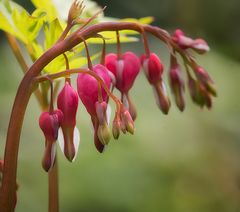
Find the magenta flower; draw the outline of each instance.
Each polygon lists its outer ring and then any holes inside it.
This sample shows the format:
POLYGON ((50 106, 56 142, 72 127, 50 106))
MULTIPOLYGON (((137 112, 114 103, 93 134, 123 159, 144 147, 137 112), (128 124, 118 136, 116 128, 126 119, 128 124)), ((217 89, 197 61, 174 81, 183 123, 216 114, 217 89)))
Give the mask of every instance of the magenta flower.
POLYGON ((152 85, 155 96, 155 97, 157 104, 164 114, 167 114, 169 110, 170 106, 170 101, 167 95, 165 85, 162 79, 163 69, 164 68, 162 63, 158 56, 155 54, 154 53, 150 53, 149 57, 146 55, 142 55, 141 57, 141 61, 144 71, 145 74, 150 84, 152 85))
POLYGON ((125 52, 127 53, 123 54, 121 58, 119 59, 117 55, 112 53, 107 55, 106 54, 105 61, 106 67, 113 73, 116 79, 116 88, 122 93, 128 93, 128 92, 131 88, 140 70, 140 63, 139 59, 134 53, 130 52, 125 52))
POLYGON ((177 62, 176 58, 173 56, 171 56, 171 61, 169 73, 169 77, 170 87, 173 94, 174 95, 176 104, 180 111, 183 111, 185 107, 184 95, 183 95, 185 87, 184 84, 184 82, 181 75, 181 68, 179 64, 177 62))
POLYGON ((63 113, 59 110, 55 110, 52 112, 43 112, 40 117, 39 120, 39 125, 43 132, 45 137, 45 151, 44 156, 42 161, 42 165, 45 171, 49 171, 49 170, 53 165, 55 160, 56 146, 56 141, 58 137, 58 131, 63 120, 63 113))
POLYGON ((189 37, 185 36, 184 32, 182 30, 178 29, 177 29, 172 37, 173 41, 177 43, 181 48, 185 49, 190 48, 197 52, 197 53, 201 54, 205 53, 210 50, 210 49, 206 41, 200 38, 196 39, 195 40, 189 37))
POLYGON ((120 57, 122 58, 120 58, 115 54, 111 53, 111 54, 106 55, 105 60, 106 67, 113 73, 116 79, 116 88, 120 91, 122 96, 122 100, 125 106, 130 112, 133 119, 135 120, 136 116, 136 110, 130 99, 129 95, 129 91, 132 87, 141 67, 139 59, 134 53, 130 52, 127 52, 120 57))
POLYGON ((78 150, 80 137, 78 129, 76 127, 76 116, 78 105, 78 96, 77 92, 73 89, 69 82, 66 82, 61 92, 59 93, 57 101, 58 108, 62 111, 64 116, 61 125, 61 130, 59 134, 59 139, 60 146, 66 157, 69 161, 73 161, 75 158, 78 150))
MULTIPOLYGON (((105 146, 109 141, 109 134, 108 127, 107 114, 106 110, 107 110, 108 95, 99 83, 94 77, 87 74, 79 74, 77 79, 77 83, 78 93, 80 98, 89 114, 90 114, 92 123, 94 128, 94 142, 96 147, 99 152, 103 152, 105 146)), ((111 84, 111 79, 108 73, 108 69, 104 66, 100 64, 98 64, 93 67, 93 71, 102 79, 109 89, 111 84)))

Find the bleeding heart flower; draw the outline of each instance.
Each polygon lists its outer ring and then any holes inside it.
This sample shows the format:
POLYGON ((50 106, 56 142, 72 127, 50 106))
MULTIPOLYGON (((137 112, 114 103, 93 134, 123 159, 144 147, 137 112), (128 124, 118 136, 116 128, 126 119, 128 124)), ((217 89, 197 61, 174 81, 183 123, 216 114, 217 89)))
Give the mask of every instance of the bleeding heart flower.
POLYGON ((210 49, 206 41, 200 38, 196 39, 195 40, 189 37, 185 36, 184 32, 182 30, 178 29, 177 29, 173 35, 172 37, 173 41, 177 43, 181 48, 185 49, 190 48, 197 52, 197 53, 202 54, 203 54, 210 50, 210 49))
POLYGON ((162 79, 163 67, 163 63, 162 65, 161 61, 157 55, 153 53, 150 53, 149 57, 146 55, 142 55, 141 57, 141 61, 144 71, 145 74, 149 82, 153 87, 153 92, 154 90, 155 97, 157 104, 164 114, 167 114, 169 110, 170 106, 170 101, 167 95, 165 85, 162 79))
POLYGON ((178 64, 175 56, 171 56, 171 61, 169 73, 169 79, 171 90, 175 98, 175 100, 176 104, 180 111, 183 111, 185 107, 184 95, 183 95, 185 87, 184 84, 184 82, 181 75, 181 69, 179 64, 178 64))
POLYGON ((52 112, 43 112, 40 117, 39 120, 39 125, 43 132, 45 137, 45 151, 44 156, 42 161, 42 165, 45 171, 49 171, 49 170, 53 165, 55 160, 56 146, 56 141, 58 137, 58 131, 63 120, 63 113, 59 110, 55 110, 52 112))
POLYGON ((58 140, 60 144, 60 147, 69 161, 73 161, 76 157, 79 145, 80 136, 79 133, 78 129, 76 127, 76 116, 78 105, 78 95, 77 93, 72 87, 68 81, 67 80, 61 92, 59 93, 57 101, 58 108, 62 111, 64 116, 63 120, 61 124, 61 129, 59 132, 59 138, 58 140))
POLYGON ((133 119, 135 120, 137 113, 136 115, 136 110, 130 99, 129 95, 129 91, 132 87, 141 67, 139 59, 134 53, 130 52, 127 52, 120 57, 122 58, 120 58, 115 54, 111 53, 111 54, 106 55, 105 60, 106 67, 113 73, 116 79, 116 88, 120 91, 122 96, 122 100, 125 106, 130 112, 133 119))
MULTIPOLYGON (((108 123, 108 119, 106 110, 107 110, 108 95, 99 83, 93 76, 84 73, 78 75, 77 82, 78 93, 80 98, 91 117, 92 122, 94 129, 94 142, 96 147, 99 152, 103 152, 105 146, 109 141, 109 136, 108 123)), ((108 88, 110 88, 111 82, 111 78, 108 73, 110 71, 106 67, 100 64, 98 64, 93 67, 93 71, 102 79, 108 88)))

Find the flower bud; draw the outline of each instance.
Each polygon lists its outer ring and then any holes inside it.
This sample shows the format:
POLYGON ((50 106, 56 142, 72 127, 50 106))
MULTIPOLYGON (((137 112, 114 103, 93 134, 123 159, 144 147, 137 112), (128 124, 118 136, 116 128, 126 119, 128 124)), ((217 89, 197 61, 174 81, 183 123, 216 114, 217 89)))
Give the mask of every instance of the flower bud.
POLYGON ((99 126, 97 130, 97 134, 99 139, 103 145, 107 145, 109 142, 111 138, 111 134, 108 126, 105 122, 104 124, 99 124, 99 126))
POLYGON ((116 79, 116 88, 122 93, 128 93, 128 92, 131 88, 140 70, 140 62, 138 57, 132 52, 126 52, 120 57, 122 58, 118 58, 116 54, 111 53, 111 54, 106 55, 105 60, 105 64, 108 69, 113 73, 116 79))
POLYGON ((91 117, 94 129, 94 142, 95 146, 99 153, 102 153, 104 151, 105 147, 105 146, 100 140, 98 136, 98 131, 99 125, 98 120, 93 117, 92 118, 91 117))
POLYGON ((180 111, 183 111, 185 106, 184 97, 183 98, 184 87, 184 83, 181 76, 181 71, 180 66, 177 62, 175 57, 172 56, 171 59, 171 65, 169 73, 169 78, 171 90, 174 95, 176 104, 180 111))
MULTIPOLYGON (((102 102, 99 102, 99 82, 93 77, 87 74, 79 74, 77 79, 78 93, 80 98, 91 117, 94 128, 94 142, 95 146, 100 153, 102 153, 104 149, 105 145, 103 145, 103 143, 107 143, 109 142, 107 136, 107 129, 99 129, 99 132, 98 131, 101 122, 101 125, 107 124, 108 120, 107 113, 107 108, 108 96, 104 89, 101 86, 100 93, 101 91, 102 102), (101 139, 101 141, 100 141, 99 136, 101 139)), ((101 77, 104 82, 109 89, 111 84, 111 79, 108 73, 109 72, 107 68, 105 66, 98 64, 93 67, 93 71, 100 77, 101 77)))
POLYGON ((114 139, 118 139, 120 134, 121 128, 121 122, 119 118, 115 118, 113 121, 112 128, 112 132, 114 139))
POLYGON ((164 83, 165 82, 160 82, 156 84, 153 87, 153 89, 155 97, 156 102, 159 108, 164 114, 168 114, 169 110, 171 105, 169 97, 167 95, 166 89, 164 83))
MULTIPOLYGON (((78 95, 77 93, 68 82, 66 82, 61 92, 59 93, 57 101, 58 108, 63 112, 64 117, 62 122, 61 125, 63 136, 63 151, 66 157, 69 161, 73 161, 76 155, 79 142, 79 135, 75 136, 73 135, 77 133, 73 131, 78 131, 77 129, 75 130, 76 126, 76 116, 78 105, 78 95)), ((61 138, 60 140, 59 138, 59 142, 62 142, 61 138)), ((62 146, 61 144, 60 147, 62 146)))
POLYGON ((197 53, 202 54, 203 54, 210 50, 210 49, 206 41, 200 38, 196 39, 195 40, 186 36, 185 35, 180 29, 177 29, 172 37, 173 41, 177 43, 181 48, 185 49, 190 48, 197 52, 197 53))
POLYGON ((106 67, 112 72, 115 77, 116 81, 116 87, 121 93, 124 106, 128 108, 130 112, 133 119, 135 120, 137 115, 137 113, 134 105, 130 99, 129 95, 129 91, 132 87, 137 76, 140 71, 140 62, 138 57, 132 52, 127 52, 120 57, 122 58, 120 58, 115 54, 110 54, 106 55, 105 60, 106 67))
POLYGON ((141 60, 142 65, 146 76, 149 82, 153 87, 154 94, 155 96, 156 102, 159 107, 164 114, 168 114, 168 113, 170 106, 170 101, 167 95, 167 93, 165 87, 165 86, 162 80, 163 68, 164 68, 162 63, 161 62, 161 61, 157 55, 151 52, 148 58, 146 55, 142 55, 141 60))
POLYGON ((141 57, 141 61, 144 71, 145 74, 150 84, 153 85, 157 83, 161 80, 162 80, 162 76, 164 67, 160 59, 156 54, 153 53, 152 52, 148 58, 146 55, 142 55, 141 57))
POLYGON ((208 73, 201 67, 197 67, 195 70, 197 77, 203 85, 204 85, 208 92, 210 92, 213 96, 217 96, 216 89, 215 89, 213 84, 214 84, 212 79, 210 77, 208 73))
MULTIPOLYGON (((98 97, 99 91, 99 82, 93 77, 87 74, 83 73, 78 75, 77 82, 78 94, 80 98, 86 109, 90 115, 95 117, 97 116, 96 111, 95 104, 99 99, 99 95, 98 97)), ((104 66, 99 64, 93 67, 93 71, 100 77, 101 77, 104 82, 108 88, 110 88, 111 80, 111 79, 108 73, 108 69, 104 66)), ((108 96, 104 89, 102 88, 101 87, 101 92, 103 100, 103 101, 108 102, 108 96)))
POLYGON ((190 92, 191 97, 193 101, 201 107, 205 107, 203 106, 205 105, 210 109, 212 105, 212 102, 210 94, 203 85, 199 82, 198 82, 191 77, 189 77, 188 82, 188 84, 190 92))
POLYGON ((206 41, 200 38, 196 39, 195 39, 191 45, 191 48, 197 52, 197 53, 202 54, 203 54, 209 51, 210 49, 206 41))
POLYGON ((97 117, 100 125, 102 125, 107 122, 106 112, 107 110, 107 103, 105 101, 101 102, 97 101, 95 104, 97 117))
POLYGON ((130 114, 128 110, 124 108, 121 113, 121 120, 122 122, 125 127, 125 128, 129 133, 134 134, 134 123, 130 114))
POLYGON ((133 120, 134 121, 135 121, 137 116, 137 112, 136 108, 133 103, 129 95, 130 94, 122 94, 122 97, 121 97, 123 104, 128 110, 133 120))
POLYGON ((52 112, 43 112, 40 117, 39 120, 39 125, 43 132, 45 137, 45 151, 44 156, 42 161, 42 165, 45 171, 47 171, 53 166, 55 159, 55 143, 58 137, 58 132, 61 122, 62 124, 63 118, 63 114, 60 110, 56 110, 52 112))

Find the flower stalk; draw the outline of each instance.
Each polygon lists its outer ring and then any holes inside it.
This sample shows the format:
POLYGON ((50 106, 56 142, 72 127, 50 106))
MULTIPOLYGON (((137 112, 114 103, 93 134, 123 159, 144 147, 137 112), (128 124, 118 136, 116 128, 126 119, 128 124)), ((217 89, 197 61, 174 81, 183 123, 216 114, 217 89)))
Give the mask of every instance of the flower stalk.
MULTIPOLYGON (((14 197, 16 190, 16 184, 17 166, 19 146, 20 138, 25 112, 31 95, 37 83, 44 81, 45 79, 39 75, 46 65, 58 56, 70 50, 82 42, 84 42, 89 38, 93 37, 100 32, 107 31, 133 30, 139 32, 140 34, 144 31, 153 35, 164 42, 169 45, 184 58, 184 60, 190 67, 194 67, 194 61, 190 55, 175 42, 172 40, 170 35, 165 31, 157 27, 146 25, 141 25, 137 23, 123 22, 105 22, 107 23, 102 23, 83 28, 83 27, 66 37, 69 31, 68 27, 54 46, 49 49, 41 56, 40 56, 28 70, 19 85, 13 106, 8 128, 5 150, 4 161, 2 185, 0 191, 0 211, 14 211, 14 197)), ((62 77, 75 73, 84 72, 89 74, 95 78, 101 85, 106 92, 117 104, 117 111, 122 110, 122 104, 118 98, 114 96, 100 77, 93 72, 85 69, 77 69, 73 70, 69 70, 57 73, 53 75, 47 75, 51 79, 62 77)), ((58 211, 58 199, 52 199, 57 192, 56 184, 50 184, 54 187, 49 187, 50 193, 50 201, 54 201, 56 204, 49 206, 49 211, 58 211)), ((125 110, 123 118, 126 123, 127 130, 133 133, 133 123, 129 114, 125 110)), ((56 163, 49 178, 50 183, 53 179, 57 179, 55 168, 57 171, 57 164, 56 163)), ((114 136, 118 137, 118 132, 116 132, 114 136)))

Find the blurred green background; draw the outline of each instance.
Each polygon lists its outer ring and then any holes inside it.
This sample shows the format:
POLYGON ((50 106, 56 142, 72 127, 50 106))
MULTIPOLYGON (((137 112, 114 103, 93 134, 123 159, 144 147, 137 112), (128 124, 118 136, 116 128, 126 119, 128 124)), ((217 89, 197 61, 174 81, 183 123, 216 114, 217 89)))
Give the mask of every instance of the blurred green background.
MULTIPOLYGON (((240 2, 236 0, 223 1, 191 0, 154 0, 142 1, 138 0, 107 1, 99 0, 100 5, 108 5, 106 12, 107 16, 122 17, 140 17, 148 15, 156 16, 155 24, 172 31, 178 26, 194 37, 201 36, 208 40, 212 51, 206 55, 198 57, 199 63, 206 68, 216 83, 219 95, 215 100, 211 111, 198 109, 190 100, 186 92, 187 106, 184 113, 180 113, 173 103, 169 115, 165 116, 158 110, 153 97, 152 91, 143 74, 139 76, 131 93, 138 110, 138 118, 136 122, 136 131, 134 136, 121 136, 118 141, 112 141, 104 154, 98 154, 94 148, 89 118, 83 106, 79 106, 78 117, 78 126, 81 132, 81 143, 78 157, 74 163, 70 163, 59 153, 60 164, 60 205, 61 211, 77 212, 79 211, 148 212, 236 212, 240 211, 240 99, 238 93, 240 89, 240 59, 239 16, 240 2)), ((40 111, 36 101, 32 96, 26 115, 22 135, 19 158, 18 179, 19 186, 17 212, 33 211, 37 212, 47 211, 47 174, 41 169, 41 161, 44 145, 43 136, 38 126, 38 119, 40 111)), ((0 82, 0 155, 3 155, 6 132, 11 109, 17 87, 22 77, 21 71, 4 37, 2 35, 0 54, 1 75, 0 82)), ((151 38, 151 49, 161 56, 167 71, 169 60, 166 48, 151 38)), ((122 45, 125 50, 133 50, 140 55, 143 50, 141 44, 122 45)), ((22 4, 29 2, 21 0, 22 4)))

